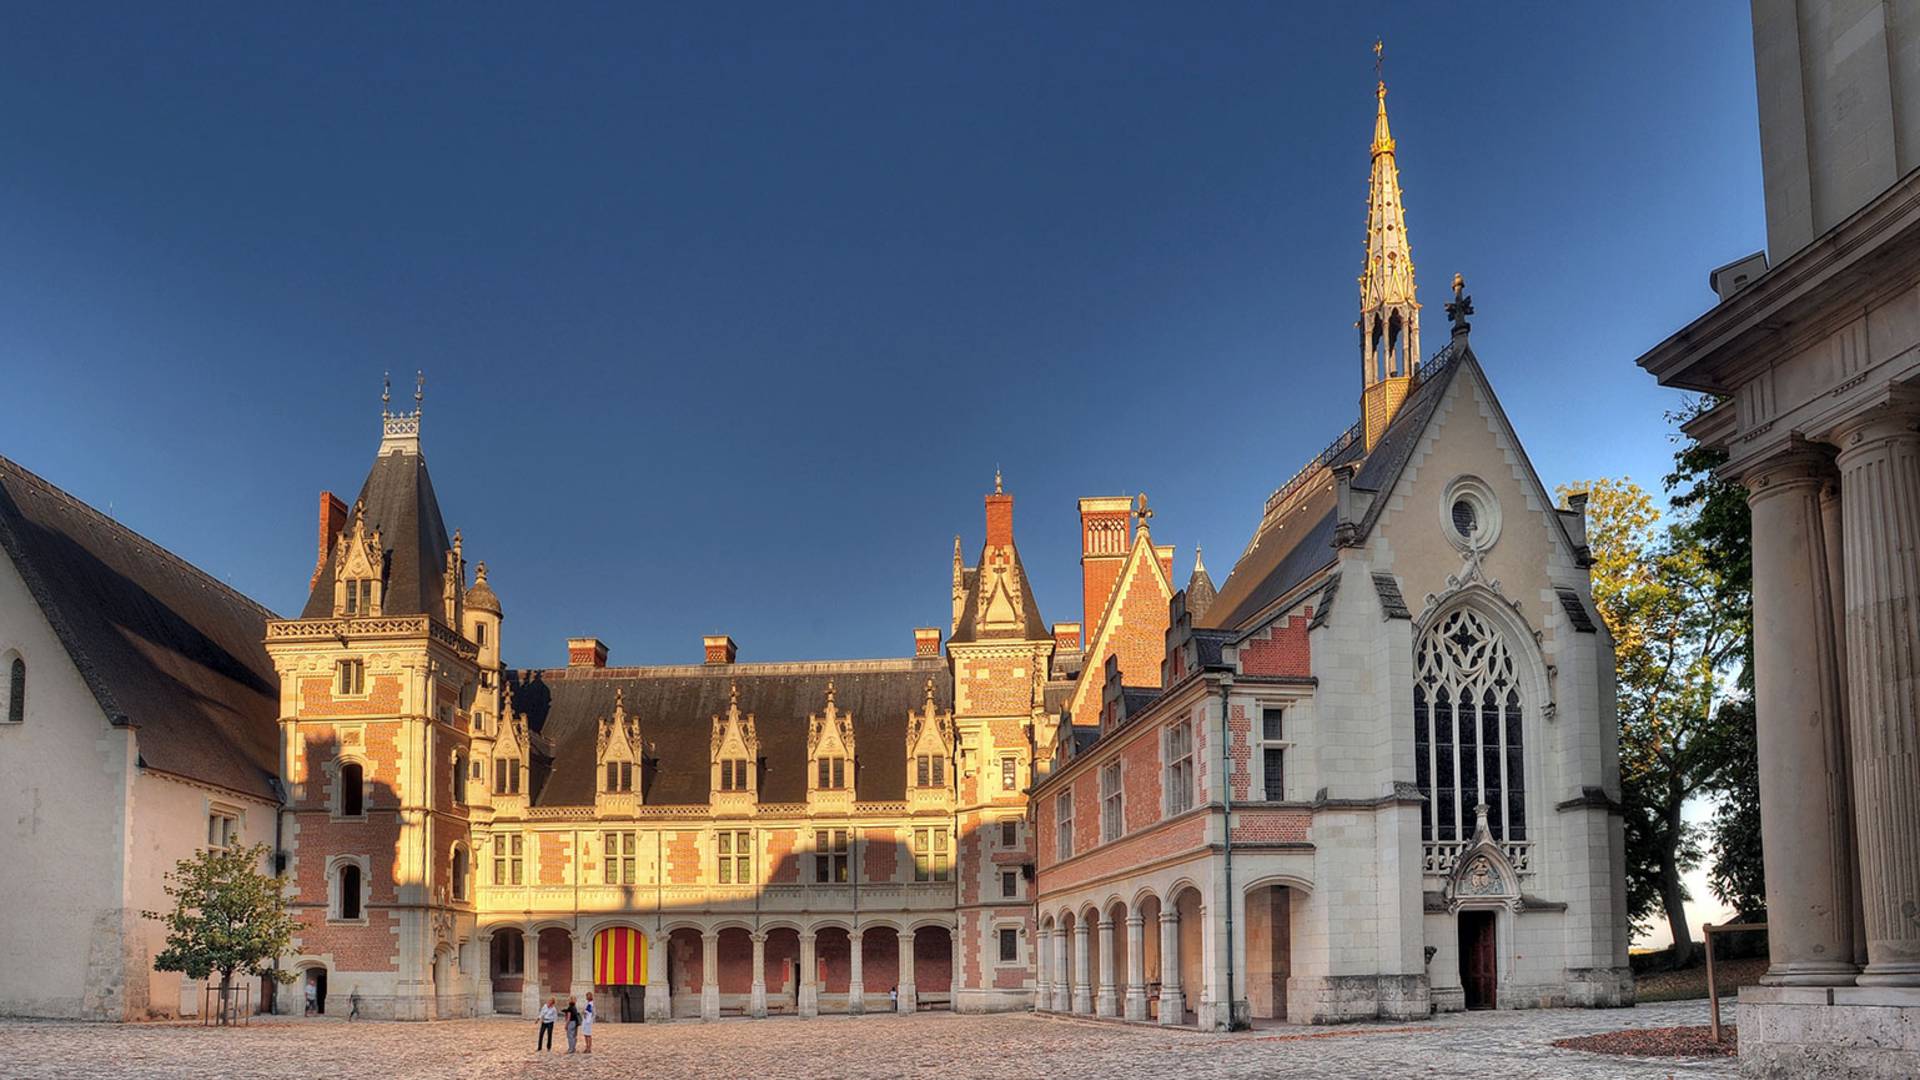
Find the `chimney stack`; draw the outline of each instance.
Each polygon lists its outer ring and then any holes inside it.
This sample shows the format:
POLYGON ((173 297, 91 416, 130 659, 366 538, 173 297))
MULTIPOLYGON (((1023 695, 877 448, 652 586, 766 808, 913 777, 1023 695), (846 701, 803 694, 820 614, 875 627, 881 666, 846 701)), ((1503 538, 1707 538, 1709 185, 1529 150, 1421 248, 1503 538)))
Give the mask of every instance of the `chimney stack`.
POLYGON ((1052 625, 1052 633, 1056 654, 1068 654, 1081 652, 1082 623, 1060 622, 1052 625))
POLYGON ((577 637, 568 639, 568 667, 573 668, 605 668, 607 663, 608 649, 604 642, 595 637, 577 637))
POLYGON ((994 492, 985 497, 986 543, 987 547, 1005 547, 1013 544, 1012 514, 1013 510, 1013 496, 1004 493, 1000 473, 996 470, 994 492))
POLYGON ((317 561, 309 586, 310 592, 317 583, 326 566, 334 540, 346 527, 349 507, 330 492, 322 491, 319 497, 317 561))
POLYGON ((935 627, 923 627, 914 629, 915 658, 936 658, 940 655, 941 632, 935 627))
POLYGON ((708 635, 703 638, 704 662, 709 665, 726 665, 736 663, 737 647, 730 635, 708 635))
POLYGON ((1083 627, 1092 629, 1102 613, 1109 594, 1122 569, 1132 538, 1133 499, 1129 497, 1080 498, 1079 503, 1083 542, 1081 562, 1083 579, 1083 627))

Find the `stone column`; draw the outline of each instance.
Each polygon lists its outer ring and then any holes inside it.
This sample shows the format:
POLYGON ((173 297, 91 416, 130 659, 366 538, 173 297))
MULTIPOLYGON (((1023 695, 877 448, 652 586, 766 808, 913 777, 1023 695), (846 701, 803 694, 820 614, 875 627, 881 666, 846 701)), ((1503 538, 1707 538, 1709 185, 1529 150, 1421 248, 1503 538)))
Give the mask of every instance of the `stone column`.
POLYGON ((1035 930, 1033 942, 1035 969, 1035 1009, 1040 1010, 1049 1010, 1051 1006, 1051 966, 1050 962, 1051 932, 1043 929, 1035 930))
POLYGON ((569 933, 572 949, 572 976, 568 993, 583 1007, 586 994, 593 990, 595 973, 593 964, 592 935, 583 933, 577 928, 569 933))
POLYGON ((864 1012, 863 951, 863 931, 856 928, 849 933, 850 961, 848 1000, 849 1014, 859 1015, 864 1012))
POLYGON ((667 936, 663 933, 647 934, 648 963, 647 972, 648 982, 643 1002, 643 1015, 646 1021, 663 1021, 671 1018, 671 987, 669 979, 667 951, 667 936))
POLYGON ((472 992, 474 996, 473 1015, 478 1016, 495 1014, 492 993, 491 966, 491 934, 474 938, 474 945, 478 954, 472 965, 472 992))
POLYGON ((1842 686, 1839 697, 1841 742, 1847 750, 1841 759, 1848 793, 1848 835, 1855 845, 1848 860, 1851 876, 1848 887, 1852 902, 1850 918, 1853 934, 1851 962, 1858 968, 1867 963, 1865 927, 1857 843, 1859 834, 1852 804, 1851 726, 1845 681, 1847 670, 1842 497, 1839 474, 1836 470, 1822 487, 1820 504, 1830 599, 1833 610, 1832 622, 1837 666, 1842 686))
POLYGON ((750 1013, 755 1018, 765 1018, 768 1014, 764 947, 767 936, 762 932, 755 931, 751 936, 752 946, 752 976, 750 1004, 750 1013))
POLYGON ((1095 1011, 1097 1015, 1104 1017, 1115 1017, 1119 1015, 1119 994, 1113 960, 1114 925, 1111 918, 1103 915, 1098 924, 1098 942, 1101 979, 1096 999, 1095 1011))
POLYGON ((800 979, 797 989, 797 1013, 804 1019, 818 1016, 818 994, 816 948, 816 936, 811 930, 799 934, 800 948, 800 979))
POLYGON ((1072 1010, 1078 1013, 1089 1014, 1093 1012, 1092 989, 1089 984, 1090 976, 1088 945, 1090 936, 1088 927, 1084 920, 1076 921, 1073 932, 1073 989, 1072 1010))
MULTIPOLYGON (((962 965, 963 951, 961 925, 957 923, 950 929, 950 961, 949 1010, 957 1014, 960 1010, 960 1001, 959 994, 962 986, 963 974, 962 965)), ((976 941, 976 950, 980 947, 976 941)))
POLYGON ((1824 455, 1808 449, 1769 460, 1745 475, 1752 515, 1757 736, 1771 964, 1762 981, 1772 985, 1844 985, 1853 981, 1850 879, 1852 848, 1846 825, 1848 798, 1840 724, 1839 671, 1819 507, 1820 489, 1830 470, 1824 455))
POLYGON ((913 947, 916 934, 911 930, 903 930, 899 932, 898 953, 899 980, 897 986, 898 1003, 897 1010, 902 1013, 914 1013, 917 1008, 913 947))
POLYGON ((1071 971, 1068 964, 1069 944, 1069 935, 1064 927, 1056 927, 1053 936, 1054 951, 1052 964, 1055 974, 1053 985, 1053 1010, 1062 1013, 1071 1011, 1071 971))
POLYGON ((1852 773, 1868 963, 1858 980, 1861 985, 1920 986, 1920 406, 1910 402, 1848 423, 1839 431, 1849 705, 1852 773))
POLYGON ((1126 1019, 1136 1021, 1146 1021, 1148 1004, 1144 973, 1144 957, 1145 921, 1143 916, 1136 911, 1129 914, 1126 921, 1128 972, 1128 980, 1125 988, 1124 1009, 1123 1014, 1126 1019))
POLYGON ((702 929, 702 967, 701 1014, 703 1020, 717 1020, 720 1016, 717 949, 719 936, 717 931, 710 929, 702 929))
POLYGON ((1183 1025, 1184 1019, 1184 1003, 1180 981, 1180 957, 1179 916, 1176 910, 1163 910, 1160 915, 1161 950, 1160 957, 1162 980, 1159 1004, 1159 1023, 1171 1026, 1183 1025))
POLYGON ((536 1019, 541 1006, 544 1002, 540 980, 539 940, 537 932, 530 926, 522 927, 523 953, 522 1017, 529 1020, 536 1019))

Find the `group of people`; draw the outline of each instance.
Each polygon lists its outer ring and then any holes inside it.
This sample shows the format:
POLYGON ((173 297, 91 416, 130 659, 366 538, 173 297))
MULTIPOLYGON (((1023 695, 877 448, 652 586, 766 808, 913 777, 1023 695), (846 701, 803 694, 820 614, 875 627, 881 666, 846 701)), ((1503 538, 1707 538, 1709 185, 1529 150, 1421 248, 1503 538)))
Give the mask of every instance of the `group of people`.
POLYGON ((557 997, 549 997, 539 1013, 539 1027, 536 1039, 536 1053, 542 1049, 552 1053, 554 1027, 564 1013, 567 1054, 576 1053, 576 1039, 583 1036, 585 1043, 582 1053, 591 1053, 595 1012, 594 995, 589 991, 582 1007, 573 996, 569 997, 563 1010, 557 1006, 557 997))

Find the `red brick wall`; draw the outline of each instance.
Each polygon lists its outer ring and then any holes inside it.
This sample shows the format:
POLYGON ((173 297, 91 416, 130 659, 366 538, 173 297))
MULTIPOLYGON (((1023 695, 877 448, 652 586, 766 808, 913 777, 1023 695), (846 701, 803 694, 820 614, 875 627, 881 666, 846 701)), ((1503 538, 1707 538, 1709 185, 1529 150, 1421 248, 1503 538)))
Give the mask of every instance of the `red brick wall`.
POLYGON ((703 946, 701 936, 694 931, 674 931, 668 940, 668 950, 672 993, 699 993, 703 988, 703 946))
POLYGON ((952 982, 952 936, 929 929, 923 929, 916 933, 913 942, 913 955, 914 979, 916 990, 921 993, 946 991, 952 982))
POLYGON ((332 691, 334 680, 332 676, 307 677, 300 680, 300 715, 303 720, 337 717, 395 717, 401 710, 402 688, 401 677, 392 675, 368 675, 369 693, 363 698, 334 699, 332 691))
POLYGON ((720 931, 717 944, 717 981, 720 992, 724 994, 749 994, 753 980, 752 959, 752 945, 750 933, 743 929, 733 928, 720 931))
POLYGON ((539 833, 539 866, 537 883, 541 885, 563 885, 569 882, 569 859, 571 854, 572 840, 570 834, 556 833, 539 833))
POLYGON ((865 847, 864 874, 863 881, 879 883, 895 881, 901 858, 899 847, 908 843, 908 835, 903 831, 897 835, 894 829, 887 828, 868 828, 861 831, 865 847))
POLYGON ((1037 876, 1038 891, 1043 896, 1056 891, 1073 887, 1082 882, 1201 848, 1205 842, 1205 826, 1208 814, 1192 813, 1175 821, 1101 847, 1069 864, 1041 869, 1037 876))
POLYGON ((563 929, 549 928, 539 934, 538 945, 540 962, 539 979, 542 988, 562 995, 562 1004, 568 987, 572 980, 572 948, 570 936, 563 929))
POLYGON ((957 675, 964 685, 965 699, 972 713, 984 715, 1027 715, 1032 703, 1031 675, 1015 676, 1016 669, 1030 671, 1034 664, 1031 654, 990 659, 962 654, 966 657, 957 667, 957 675))
POLYGON ((697 884, 702 880, 700 860, 697 845, 698 834, 691 831, 670 832, 666 846, 667 880, 668 884, 683 885, 697 884))
POLYGON ((1100 842, 1100 811, 1098 777, 1098 765, 1077 775, 1072 782, 1075 820, 1073 830, 1074 845, 1076 853, 1089 851, 1100 842))
POLYGON ((1308 636, 1308 625, 1312 616, 1312 607, 1306 607, 1269 625, 1242 643, 1239 648, 1240 671, 1245 674, 1279 676, 1308 676, 1312 674, 1308 636))
POLYGON ((850 981, 850 943, 843 930, 821 930, 816 937, 816 980, 825 993, 847 993, 850 981))
POLYGON ((1093 629, 1095 652, 1087 656, 1083 687, 1076 696, 1078 706, 1074 716, 1076 725, 1098 724, 1105 683, 1104 665, 1109 655, 1117 656, 1124 685, 1157 687, 1161 685, 1161 663, 1165 654, 1165 634, 1169 625, 1169 597, 1144 561, 1152 556, 1150 551, 1144 551, 1126 582, 1116 610, 1121 623, 1107 632, 1105 626, 1093 629))
POLYGON ((1013 496, 1004 494, 985 496, 986 526, 986 545, 990 547, 1010 546, 1013 542, 1013 496))
POLYGON ((1250 799, 1251 770, 1251 725, 1245 704, 1234 704, 1230 709, 1228 721, 1228 750, 1232 796, 1237 803, 1250 799))
POLYGON ((769 884, 793 884, 799 881, 799 857, 794 850, 798 840, 797 830, 770 830, 767 835, 767 880, 769 884))
POLYGON ((1156 726, 1153 730, 1142 733, 1127 743, 1121 751, 1126 824, 1129 834, 1144 829, 1159 820, 1162 812, 1162 771, 1160 757, 1161 727, 1156 726))
POLYGON ((1257 844, 1263 843, 1303 842, 1308 839, 1311 822, 1311 812, 1299 809, 1277 809, 1249 810, 1235 809, 1233 839, 1235 843, 1257 844))
POLYGON ((897 931, 889 927, 868 929, 863 935, 862 975, 863 989, 869 993, 885 993, 889 988, 896 987, 899 981, 899 952, 897 931))

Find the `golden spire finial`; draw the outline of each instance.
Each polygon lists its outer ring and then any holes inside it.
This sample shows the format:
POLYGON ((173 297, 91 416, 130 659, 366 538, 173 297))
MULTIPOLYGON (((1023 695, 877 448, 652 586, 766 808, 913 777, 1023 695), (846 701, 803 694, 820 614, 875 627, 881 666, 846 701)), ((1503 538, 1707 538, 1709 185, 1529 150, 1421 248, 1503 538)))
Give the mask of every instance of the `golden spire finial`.
POLYGON ((994 494, 998 495, 1003 493, 1002 475, 999 466, 996 464, 994 494))

